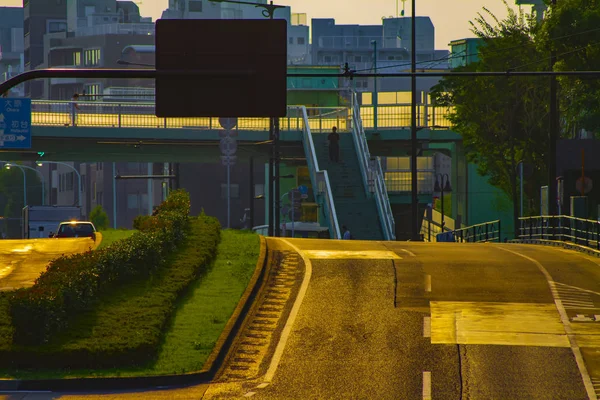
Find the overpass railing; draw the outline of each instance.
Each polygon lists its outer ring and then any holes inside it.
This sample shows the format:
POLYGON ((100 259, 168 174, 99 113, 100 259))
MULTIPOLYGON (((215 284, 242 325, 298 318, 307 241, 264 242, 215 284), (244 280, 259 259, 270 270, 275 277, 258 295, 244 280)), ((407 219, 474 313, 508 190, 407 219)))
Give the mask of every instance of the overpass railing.
POLYGON ((523 217, 519 218, 519 239, 531 239, 554 240, 565 241, 600 250, 600 221, 573 217, 571 216, 562 215, 558 216, 537 216, 523 217))
POLYGON ((371 157, 361 119, 360 114, 360 108, 357 97, 356 92, 353 92, 352 132, 359 162, 360 169, 367 196, 374 195, 385 240, 395 240, 395 222, 392 211, 386 186, 385 179, 381 165, 381 161, 379 157, 371 157))
POLYGON ((309 121, 307 110, 304 106, 295 107, 296 113, 300 115, 303 122, 302 129, 302 138, 304 148, 310 177, 316 199, 320 207, 327 224, 332 239, 341 239, 341 235, 329 178, 326 170, 320 170, 319 167, 309 121))
MULTIPOLYGON (((73 102, 69 101, 57 101, 35 100, 32 103, 32 125, 45 126, 113 127, 118 128, 178 128, 216 130, 224 129, 219 125, 219 118, 215 117, 181 118, 161 118, 155 116, 155 103, 120 102, 76 101, 79 110, 74 111, 73 102)), ((307 112, 307 120, 312 132, 329 132, 334 125, 341 131, 348 131, 350 127, 350 110, 346 107, 308 107, 307 112)), ((280 131, 301 131, 304 123, 302 117, 296 112, 297 106, 288 106, 288 116, 280 118, 280 131)), ((269 118, 238 118, 237 130, 269 131, 269 118)))
POLYGON ((454 241, 463 243, 468 242, 501 242, 501 220, 495 220, 458 229, 452 231, 452 235, 454 236, 454 241))

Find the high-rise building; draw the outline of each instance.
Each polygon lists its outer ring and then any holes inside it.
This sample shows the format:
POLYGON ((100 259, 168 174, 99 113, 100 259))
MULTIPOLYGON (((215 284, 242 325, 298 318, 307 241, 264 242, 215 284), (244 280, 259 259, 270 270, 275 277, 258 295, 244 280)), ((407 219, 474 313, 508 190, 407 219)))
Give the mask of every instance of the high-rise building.
MULTIPOLYGON (((67 0, 24 0, 23 8, 24 16, 23 24, 24 34, 24 66, 26 71, 38 68, 44 61, 44 35, 48 33, 67 31, 67 0)), ((43 94, 43 81, 39 80, 35 81, 30 81, 25 84, 25 96, 33 98, 41 98, 43 94)))
MULTIPOLYGON (((24 47, 23 42, 24 38, 23 31, 23 9, 15 7, 0 7, 0 83, 22 72, 24 68, 24 47)), ((12 90, 12 94, 20 96, 24 95, 20 87, 12 90)))

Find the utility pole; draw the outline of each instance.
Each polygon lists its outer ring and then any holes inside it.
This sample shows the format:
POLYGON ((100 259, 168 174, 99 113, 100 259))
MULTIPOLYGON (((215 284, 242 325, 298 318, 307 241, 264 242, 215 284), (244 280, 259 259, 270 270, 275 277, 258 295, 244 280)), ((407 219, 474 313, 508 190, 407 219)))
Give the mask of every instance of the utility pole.
MULTIPOLYGON (((378 102, 377 81, 377 77, 374 77, 374 83, 373 102, 372 100, 373 106, 374 125, 374 130, 377 131, 378 127, 378 102)), ((374 40, 370 42, 372 43, 374 49, 373 60, 374 73, 377 73, 377 42, 378 41, 374 40)))
MULTIPOLYGON (((550 215, 556 215, 557 203, 556 158, 556 142, 558 138, 559 120, 557 98, 557 83, 556 76, 552 75, 550 78, 550 103, 549 112, 550 116, 549 131, 549 141, 548 172, 548 210, 550 215)), ((553 47, 551 50, 550 71, 553 71, 557 59, 555 50, 553 47)), ((554 219, 550 219, 551 227, 550 231, 554 236, 554 219)), ((551 0, 553 10, 556 5, 556 0, 551 0)))
POLYGON ((412 0, 411 36, 411 71, 413 75, 411 75, 411 93, 412 97, 411 104, 411 181, 412 195, 411 206, 412 216, 411 220, 412 240, 415 241, 419 240, 419 224, 417 178, 417 136, 416 113, 417 92, 416 91, 416 62, 416 20, 415 5, 416 1, 412 0))

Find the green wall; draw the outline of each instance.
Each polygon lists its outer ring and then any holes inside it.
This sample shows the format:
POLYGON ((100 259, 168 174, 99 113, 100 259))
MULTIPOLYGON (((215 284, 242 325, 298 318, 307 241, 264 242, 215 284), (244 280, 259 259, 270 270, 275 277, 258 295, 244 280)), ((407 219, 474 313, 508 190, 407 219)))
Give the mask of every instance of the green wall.
POLYGON ((470 163, 468 167, 469 174, 468 187, 468 225, 473 225, 495 220, 500 219, 501 221, 502 237, 514 238, 513 207, 511 200, 502 190, 493 186, 488 182, 488 178, 478 174, 476 165, 470 163))

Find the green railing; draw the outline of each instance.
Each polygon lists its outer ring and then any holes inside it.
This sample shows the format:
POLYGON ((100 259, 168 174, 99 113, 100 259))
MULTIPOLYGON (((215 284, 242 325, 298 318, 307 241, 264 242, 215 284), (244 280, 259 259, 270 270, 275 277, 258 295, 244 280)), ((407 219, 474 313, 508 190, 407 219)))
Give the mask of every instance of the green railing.
POLYGON ((560 216, 537 216, 523 217, 519 218, 519 239, 529 239, 554 240, 570 242, 584 246, 594 248, 600 251, 600 221, 562 215, 560 216))

